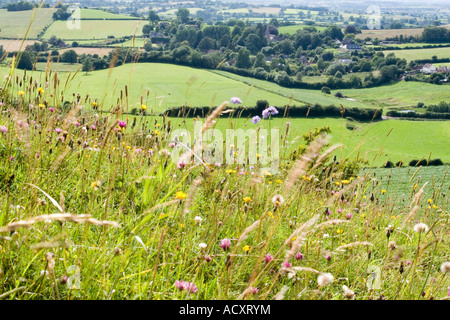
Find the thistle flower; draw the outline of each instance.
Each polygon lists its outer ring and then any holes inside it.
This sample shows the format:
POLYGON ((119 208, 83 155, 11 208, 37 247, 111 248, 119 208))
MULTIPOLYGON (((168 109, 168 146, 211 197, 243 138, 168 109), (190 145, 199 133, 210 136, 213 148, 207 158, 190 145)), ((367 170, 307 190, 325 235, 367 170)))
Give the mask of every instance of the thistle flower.
POLYGON ((317 282, 320 287, 330 284, 334 279, 333 275, 329 273, 323 273, 318 276, 317 282))
POLYGON ((241 104, 242 102, 240 98, 238 97, 231 97, 230 102, 234 104, 241 104))
POLYGON ((54 108, 52 107, 50 107, 49 110, 50 112, 54 112, 54 108))
POLYGON ((220 247, 224 250, 226 251, 230 249, 231 243, 230 239, 225 238, 220 241, 220 247))
POLYGON ((256 124, 262 119, 258 116, 254 116, 251 120, 251 122, 254 124, 256 124))
POLYGON ((62 129, 58 128, 56 128, 55 131, 57 133, 61 133, 62 131, 62 129))
POLYGON ((423 223, 419 223, 414 226, 414 231, 418 233, 426 232, 428 231, 428 227, 427 225, 423 223))
POLYGON ((127 122, 125 121, 119 121, 118 124, 118 126, 122 128, 126 128, 127 124, 127 122))
POLYGON ((440 270, 441 268, 441 272, 446 273, 450 273, 450 262, 445 262, 443 263, 442 264, 440 270))
POLYGON ((282 263, 282 266, 286 268, 290 268, 291 266, 291 264, 287 261, 286 261, 282 263))

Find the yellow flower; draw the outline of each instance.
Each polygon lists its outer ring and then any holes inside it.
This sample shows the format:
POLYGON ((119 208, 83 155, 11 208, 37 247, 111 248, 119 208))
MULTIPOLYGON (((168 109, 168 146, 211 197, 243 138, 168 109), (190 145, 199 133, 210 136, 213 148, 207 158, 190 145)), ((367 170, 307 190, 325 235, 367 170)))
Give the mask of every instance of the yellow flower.
POLYGON ((234 152, 233 155, 236 156, 238 155, 237 152, 234 152))
POLYGON ((243 199, 245 203, 251 202, 252 201, 251 197, 244 197, 243 199))
POLYGON ((39 108, 45 108, 45 105, 43 104, 39 104, 39 108))
POLYGON ((95 100, 92 105, 94 106, 92 107, 97 107, 98 105, 98 104, 95 100))
POLYGON ((141 104, 141 110, 146 110, 147 108, 147 106, 143 104, 142 106, 141 104))
POLYGON ((224 172, 229 173, 234 173, 237 171, 232 169, 228 169, 224 172))
POLYGON ((160 135, 160 132, 158 130, 154 130, 154 132, 156 135, 160 135))
POLYGON ((251 248, 250 246, 246 245, 243 247, 243 251, 246 252, 250 252, 251 248))
POLYGON ((282 180, 278 179, 275 181, 280 184, 282 184, 282 180))
POLYGON ((365 214, 361 214, 361 218, 365 218, 365 214))
POLYGON ((337 232, 338 234, 342 234, 343 233, 343 229, 338 229, 337 232))
POLYGON ((25 92, 23 91, 18 91, 18 95, 20 96, 25 95, 25 92))
POLYGON ((428 199, 428 203, 432 204, 431 203, 433 202, 432 199, 428 199))
POLYGON ((294 242, 297 238, 298 237, 293 237, 291 241, 294 242))
POLYGON ((40 86, 37 91, 38 91, 39 94, 43 94, 45 92, 40 86))
POLYGON ((257 158, 259 158, 261 157, 261 154, 257 153, 256 157, 257 155, 257 158))
POLYGON ((351 182, 348 180, 342 180, 341 182, 345 184, 349 184, 351 182))
POLYGON ((342 184, 339 182, 334 183, 338 186, 340 186, 342 184))
POLYGON ((413 188, 414 189, 416 189, 418 186, 416 183, 413 188))
POLYGON ((396 218, 396 216, 391 216, 391 218, 395 220, 396 218))
POLYGON ((180 224, 180 228, 184 228, 184 224, 180 224))
POLYGON ((159 127, 162 125, 160 124, 159 123, 154 126, 159 127))
POLYGON ((438 206, 433 204, 432 206, 435 210, 436 208, 437 210, 438 206))
POLYGON ((177 199, 182 200, 186 198, 187 196, 187 194, 181 191, 178 191, 175 196, 177 199))
POLYGON ((274 218, 273 214, 270 210, 267 214, 269 217, 274 218))
POLYGON ((384 190, 381 190, 381 193, 384 194, 386 193, 386 190, 382 189, 384 190))

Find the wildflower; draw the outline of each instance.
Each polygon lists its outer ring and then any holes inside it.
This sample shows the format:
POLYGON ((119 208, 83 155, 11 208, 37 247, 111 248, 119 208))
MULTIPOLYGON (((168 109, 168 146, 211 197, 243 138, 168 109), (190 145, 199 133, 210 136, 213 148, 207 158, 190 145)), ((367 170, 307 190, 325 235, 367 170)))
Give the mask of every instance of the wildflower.
POLYGON ((344 297, 350 299, 354 297, 355 295, 354 291, 350 290, 346 285, 343 285, 344 297))
POLYGON ((127 122, 125 121, 119 121, 118 124, 118 126, 122 128, 126 128, 127 124, 127 122))
POLYGON ((267 118, 270 115, 274 115, 278 114, 278 110, 275 107, 271 106, 270 107, 262 111, 263 118, 267 118))
POLYGON ((319 275, 317 281, 319 286, 324 286, 332 282, 333 282, 334 278, 332 274, 328 273, 323 273, 319 275))
POLYGON ((154 130, 154 132, 156 135, 160 135, 160 131, 158 130, 154 130))
POLYGON ((54 108, 52 107, 50 107, 49 110, 50 112, 54 112, 54 108))
POLYGON ((331 259, 331 254, 330 256, 329 254, 325 256, 325 259, 328 261, 332 260, 331 259))
POLYGON ((220 247, 224 250, 226 251, 230 249, 231 243, 230 239, 225 238, 220 241, 220 247))
POLYGON ((280 195, 274 195, 276 196, 272 197, 272 203, 276 206, 281 206, 284 202, 284 198, 280 195))
POLYGON ((173 148, 177 145, 173 142, 171 142, 170 144, 169 142, 169 147, 172 148, 173 148))
POLYGON ((62 129, 58 128, 56 128, 55 131, 57 133, 61 133, 62 131, 62 129))
POLYGON ((268 263, 272 261, 273 259, 273 258, 270 254, 266 254, 264 258, 264 263, 268 263))
POLYGON ((433 200, 431 198, 427 200, 429 204, 431 204, 433 200))
POLYGON ((268 213, 267 211, 267 215, 271 218, 275 218, 274 217, 273 213, 269 211, 268 213))
POLYGON ((255 287, 251 286, 250 288, 250 292, 253 294, 257 294, 259 290, 260 289, 258 289, 255 287))
POLYGON ((143 110, 143 111, 147 109, 147 106, 143 104, 141 106, 141 110, 143 110))
POLYGON ((382 191, 381 189, 381 193, 384 194, 387 192, 387 191, 383 189, 382 191))
POLYGON ((262 119, 258 116, 254 116, 251 120, 251 122, 254 124, 256 124, 262 119))
POLYGON ((347 213, 346 218, 346 219, 350 220, 348 219, 351 219, 352 215, 349 213, 347 213))
POLYGON ((406 261, 406 265, 411 265, 412 263, 412 261, 408 260, 406 261))
POLYGON ((181 170, 182 169, 186 166, 186 165, 185 161, 181 160, 180 161, 177 165, 177 168, 181 170))
POLYGON ((247 245, 246 244, 243 248, 243 251, 247 253, 249 253, 251 251, 251 247, 247 245))
POLYGON ((278 179, 275 181, 280 184, 282 184, 282 180, 278 179))
POLYGON ((206 255, 205 254, 204 259, 208 262, 212 261, 212 257, 208 255, 206 255))
POLYGON ((242 102, 240 98, 236 97, 231 97, 231 100, 230 98, 231 103, 236 104, 241 104, 242 102))
POLYGON ((426 232, 428 231, 428 227, 427 225, 423 223, 419 223, 414 226, 414 231, 418 233, 426 232))
POLYGON ((304 257, 302 253, 298 252, 295 256, 295 259, 298 260, 303 260, 304 257))
POLYGON ((388 247, 392 250, 396 248, 396 244, 395 241, 391 241, 388 243, 388 247))
POLYGON ((94 106, 92 107, 97 107, 98 105, 98 104, 95 100, 92 105, 94 106))
POLYGON ((59 281, 61 285, 65 285, 67 283, 68 279, 69 278, 65 275, 66 276, 62 276, 59 281))
POLYGON ((325 239, 329 237, 329 234, 324 234, 323 237, 323 239, 325 239))
POLYGON ((45 104, 42 104, 42 103, 38 105, 40 109, 41 107, 41 109, 45 108, 45 104))
POLYGON ((200 216, 196 216, 194 219, 194 220, 198 226, 200 226, 202 221, 202 218, 200 216))
POLYGON ((245 203, 248 203, 252 201, 251 197, 244 197, 243 199, 245 203))
POLYGON ((3 125, 1 125, 0 128, 0 132, 4 134, 6 134, 8 131, 7 127, 3 125))
POLYGON ((25 95, 25 92, 23 91, 18 91, 18 95, 21 96, 25 95))
POLYGON ((343 229, 338 229, 337 232, 338 234, 342 234, 343 233, 343 229))
POLYGON ((187 196, 187 194, 181 191, 178 191, 175 196, 177 199, 182 200, 186 198, 187 196))
POLYGON ((440 270, 441 268, 441 272, 446 273, 450 273, 450 262, 445 262, 443 263, 442 264, 440 270))
POLYGON ((45 92, 40 86, 37 91, 38 91, 39 94, 43 94, 45 92))
POLYGON ((203 249, 207 247, 207 244, 205 243, 200 243, 199 246, 199 248, 203 249))
POLYGON ((282 266, 286 268, 290 268, 291 266, 291 265, 288 261, 284 261, 286 262, 283 262, 282 266))

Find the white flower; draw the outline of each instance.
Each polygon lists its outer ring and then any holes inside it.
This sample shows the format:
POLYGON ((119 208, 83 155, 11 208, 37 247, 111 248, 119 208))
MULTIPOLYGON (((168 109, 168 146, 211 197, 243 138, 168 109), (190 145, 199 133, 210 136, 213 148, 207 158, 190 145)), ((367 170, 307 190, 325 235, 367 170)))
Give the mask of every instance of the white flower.
POLYGON ((198 226, 199 225, 200 225, 202 221, 202 218, 200 216, 196 216, 194 219, 194 220, 198 226))
POLYGON ((323 237, 323 239, 329 238, 329 234, 324 234, 323 237))
POLYGON ((332 274, 328 273, 323 273, 318 276, 317 282, 319 286, 324 286, 332 282, 333 282, 334 278, 332 274))
POLYGON ((284 202, 284 198, 280 195, 274 195, 272 199, 272 203, 277 206, 281 206, 284 202))
POLYGON ((344 297, 349 299, 354 297, 355 294, 354 291, 350 290, 346 285, 343 285, 344 297))
POLYGON ((428 231, 428 227, 427 225, 423 223, 419 223, 414 226, 414 231, 419 233, 426 232, 428 231))
POLYGON ((203 249, 207 247, 207 244, 205 243, 200 243, 199 246, 202 250, 203 249))
POLYGON ((450 262, 444 262, 443 264, 442 262, 441 268, 440 268, 443 273, 450 273, 450 262))

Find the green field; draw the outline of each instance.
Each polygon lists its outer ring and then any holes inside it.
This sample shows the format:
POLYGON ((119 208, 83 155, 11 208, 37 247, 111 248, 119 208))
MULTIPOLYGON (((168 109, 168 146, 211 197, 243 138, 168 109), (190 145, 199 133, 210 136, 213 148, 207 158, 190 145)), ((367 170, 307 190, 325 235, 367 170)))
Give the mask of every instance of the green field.
POLYGON ((142 27, 145 22, 137 20, 112 20, 106 22, 102 20, 81 20, 81 29, 70 29, 66 27, 66 21, 56 21, 48 28, 43 37, 45 39, 49 39, 52 35, 65 40, 80 40, 101 39, 105 39, 109 36, 113 36, 116 38, 133 35, 142 35, 142 27))
POLYGON ((362 102, 367 106, 387 108, 394 107, 409 107, 417 105, 418 102, 424 102, 427 104, 436 104, 442 101, 450 101, 450 91, 448 86, 443 85, 439 86, 427 83, 413 82, 405 82, 403 81, 395 83, 372 88, 362 89, 345 89, 332 91, 333 95, 336 91, 340 91, 347 97, 352 98, 362 102))
POLYGON ((90 9, 81 9, 81 19, 100 19, 98 20, 107 19, 118 19, 129 20, 127 19, 135 20, 139 20, 139 18, 130 16, 128 15, 120 14, 116 14, 108 12, 102 10, 90 9))
POLYGON ((43 9, 11 12, 9 12, 5 9, 0 9, 0 38, 16 38, 21 39, 24 37, 33 16, 33 21, 27 36, 29 38, 36 38, 43 29, 53 21, 52 16, 55 10, 56 9, 47 8, 43 9))
POLYGON ((450 58, 450 47, 446 47, 444 48, 437 48, 421 49, 399 50, 387 50, 383 51, 385 55, 390 53, 394 53, 396 57, 403 58, 409 61, 414 60, 426 59, 430 59, 434 56, 436 56, 440 59, 445 58, 450 58))
POLYGON ((314 25, 312 26, 304 24, 295 24, 297 25, 285 26, 279 27, 278 30, 281 35, 282 33, 289 34, 295 34, 297 30, 299 30, 303 29, 307 27, 315 27, 318 31, 322 31, 326 29, 326 27, 322 26, 318 26, 314 25))
POLYGON ((52 71, 65 72, 75 72, 79 70, 81 71, 82 65, 80 64, 57 63, 51 63, 50 65, 46 65, 48 64, 44 62, 37 62, 35 66, 35 70, 40 71, 46 71, 49 66, 52 71))
MULTIPOLYGON (((408 43, 394 44, 382 45, 374 46, 376 45, 372 45, 366 46, 370 48, 372 47, 377 48, 388 49, 391 47, 395 47, 404 48, 408 47, 411 48, 416 47, 420 48, 424 46, 434 45, 438 46, 439 45, 450 45, 450 43, 441 43, 437 44, 427 43, 423 43, 417 42, 419 43, 408 43)), ((429 49, 433 49, 431 48, 426 48, 429 49)))

